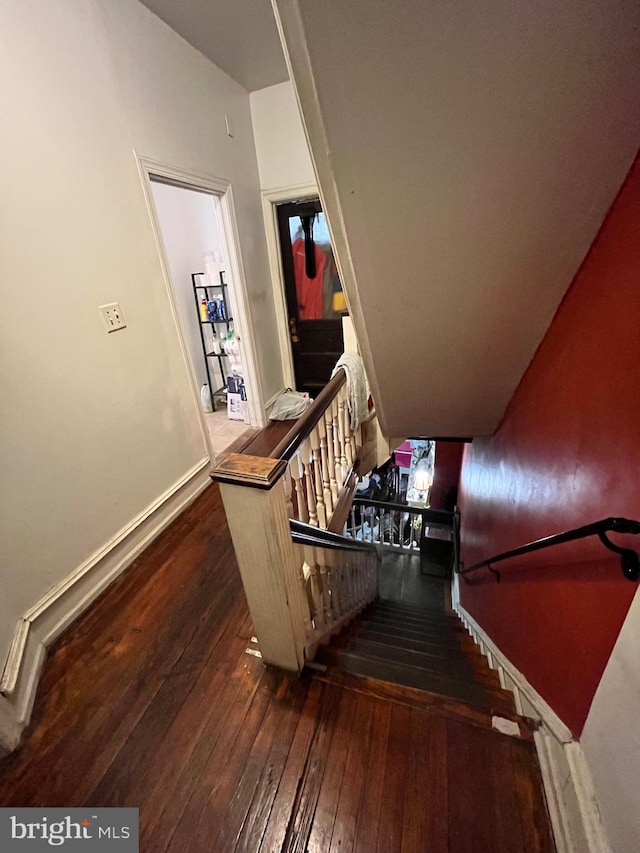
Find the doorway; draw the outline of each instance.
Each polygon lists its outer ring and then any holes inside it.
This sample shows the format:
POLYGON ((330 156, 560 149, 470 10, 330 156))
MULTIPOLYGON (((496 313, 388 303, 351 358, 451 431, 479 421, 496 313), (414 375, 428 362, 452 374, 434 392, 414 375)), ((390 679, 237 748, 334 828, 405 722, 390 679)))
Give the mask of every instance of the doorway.
POLYGON ((281 264, 285 294, 288 330, 297 391, 306 391, 313 395, 317 394, 329 381, 333 368, 343 352, 342 317, 348 313, 344 296, 334 257, 325 216, 318 198, 290 201, 276 205, 277 224, 281 255, 281 264))
POLYGON ((194 398, 204 438, 213 464, 232 446, 253 435, 252 427, 263 426, 264 414, 260 390, 255 371, 255 358, 251 337, 240 330, 250 328, 238 251, 234 241, 235 233, 230 187, 226 182, 190 175, 140 158, 139 163, 164 269, 166 282, 184 356, 189 369, 194 398))

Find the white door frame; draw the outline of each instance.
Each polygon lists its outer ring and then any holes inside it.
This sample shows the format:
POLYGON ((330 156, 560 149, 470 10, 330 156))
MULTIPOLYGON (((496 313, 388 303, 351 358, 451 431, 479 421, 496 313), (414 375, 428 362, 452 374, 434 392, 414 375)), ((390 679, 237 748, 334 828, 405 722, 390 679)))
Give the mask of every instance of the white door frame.
POLYGON ((134 152, 161 262, 165 284, 184 359, 187 367, 194 400, 205 442, 213 458, 209 435, 201 405, 200 391, 184 338, 169 266, 164 247, 161 230, 152 194, 151 176, 155 175, 177 186, 216 195, 220 200, 221 236, 226 256, 229 262, 228 280, 233 292, 234 326, 240 342, 251 423, 253 427, 264 428, 267 423, 263 393, 257 361, 250 307, 240 249, 231 184, 227 180, 203 173, 189 171, 142 156, 134 152))
POLYGON ((284 279, 278 230, 276 204, 319 196, 317 185, 312 183, 279 188, 262 192, 262 203, 266 238, 273 293, 273 297, 280 348, 282 370, 285 386, 296 390, 292 351, 288 323, 288 312, 286 300, 284 279))

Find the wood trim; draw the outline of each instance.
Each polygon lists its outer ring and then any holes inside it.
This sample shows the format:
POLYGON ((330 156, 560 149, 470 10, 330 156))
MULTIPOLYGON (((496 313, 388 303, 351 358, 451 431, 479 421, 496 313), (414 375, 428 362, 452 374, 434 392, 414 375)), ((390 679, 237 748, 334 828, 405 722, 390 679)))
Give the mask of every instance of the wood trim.
MULTIPOLYGON (((262 191, 262 206, 273 293, 283 375, 286 387, 295 388, 295 377, 288 324, 288 314, 286 305, 280 246, 278 235, 276 204, 307 197, 318 197, 318 190, 316 184, 305 184, 262 191)), ((269 409, 269 401, 264 408, 269 409)))
POLYGON ((83 563, 68 574, 26 612, 18 623, 13 643, 16 652, 20 652, 3 674, 3 692, 7 695, 0 695, 0 753, 4 742, 5 748, 12 749, 17 745, 21 732, 29 721, 46 650, 60 635, 140 554, 209 484, 208 470, 209 458, 204 458, 83 563), (5 723, 16 736, 8 743, 2 730, 5 723))
POLYGON ((165 254, 160 225, 156 211, 151 185, 151 176, 163 182, 198 191, 203 191, 218 197, 220 201, 220 234, 224 243, 229 263, 228 275, 234 289, 234 325, 241 341, 245 380, 252 426, 262 428, 267 422, 262 384, 258 366, 258 357, 253 332, 254 324, 240 248, 232 185, 225 179, 205 173, 187 170, 146 157, 134 151, 137 166, 142 185, 163 272, 163 276, 184 359, 190 376, 194 403, 200 422, 203 438, 212 458, 214 455, 200 403, 200 391, 183 334, 169 265, 165 254))
POLYGON ((214 481, 268 490, 272 488, 281 477, 286 469, 288 463, 283 459, 268 457, 260 457, 239 453, 231 453, 220 462, 214 469, 211 475, 214 481))
MULTIPOLYGON (((256 635, 259 639, 260 652, 265 663, 290 671, 299 673, 304 665, 304 612, 308 605, 300 579, 301 565, 290 535, 284 492, 284 483, 281 477, 269 491, 264 488, 247 488, 245 483, 221 482, 220 490, 237 562, 256 635)), ((285 461, 260 458, 260 462, 286 467, 285 461)))
POLYGON ((11 643, 9 652, 0 681, 0 694, 7 696, 12 694, 15 689, 28 638, 28 634, 31 623, 26 617, 22 617, 18 622, 11 643))
POLYGON ((580 743, 573 739, 573 734, 525 677, 500 650, 459 602, 458 574, 454 574, 452 581, 452 600, 454 609, 469 633, 487 657, 491 667, 498 670, 501 684, 515 694, 517 712, 540 722, 540 728, 534 733, 534 737, 555 841, 559 853, 612 853, 600 816, 590 771, 580 743))
POLYGON ((304 412, 291 429, 270 455, 274 458, 289 461, 302 443, 309 435, 346 381, 346 372, 340 368, 335 375, 322 390, 312 405, 304 412))

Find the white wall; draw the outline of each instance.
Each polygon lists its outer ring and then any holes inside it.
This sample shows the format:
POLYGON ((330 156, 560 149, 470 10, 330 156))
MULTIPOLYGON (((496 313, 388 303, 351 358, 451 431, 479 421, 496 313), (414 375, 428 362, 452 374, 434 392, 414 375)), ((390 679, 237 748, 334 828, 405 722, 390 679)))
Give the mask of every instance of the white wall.
POLYGON ((250 96, 251 112, 261 187, 264 191, 315 183, 315 176, 307 142, 293 88, 290 80, 286 82, 253 92, 250 96))
POLYGON ((594 698, 580 741, 591 771, 601 816, 614 853, 627 853, 640 850, 640 683, 638 677, 638 656, 640 648, 640 597, 636 594, 594 698))
POLYGON ((0 153, 3 164, 1 277, 4 295, 0 337, 3 378, 0 540, 4 545, 0 570, 0 662, 5 658, 16 620, 59 581, 101 549, 206 456, 206 449, 162 274, 159 257, 133 153, 231 181, 260 360, 264 397, 282 388, 248 94, 134 0, 4 0, 0 66, 3 125, 0 153), (97 305, 118 300, 128 328, 107 336, 97 305), (224 113, 233 117, 235 138, 225 135, 224 113))
MULTIPOLYGON (((198 388, 208 382, 200 335, 199 316, 194 302, 191 274, 204 271, 203 255, 217 247, 219 252, 222 244, 218 235, 214 203, 220 204, 215 196, 153 181, 151 185, 155 207, 160 225, 165 252, 170 269, 174 293, 184 338, 195 373, 198 388)), ((211 378, 216 388, 222 384, 218 369, 211 378)), ((214 370, 216 360, 210 359, 210 370, 214 370)), ((203 279, 198 279, 198 283, 203 283, 203 279)), ((207 326, 205 333, 210 334, 207 326)), ((204 291, 198 291, 201 297, 204 291)))
POLYGON ((384 431, 393 435, 491 435, 600 225, 635 156, 640 135, 640 8, 635 0, 557 0, 426 3, 413 0, 326 0, 322 3, 297 0, 273 0, 282 24, 294 85, 298 93, 344 286, 384 431))

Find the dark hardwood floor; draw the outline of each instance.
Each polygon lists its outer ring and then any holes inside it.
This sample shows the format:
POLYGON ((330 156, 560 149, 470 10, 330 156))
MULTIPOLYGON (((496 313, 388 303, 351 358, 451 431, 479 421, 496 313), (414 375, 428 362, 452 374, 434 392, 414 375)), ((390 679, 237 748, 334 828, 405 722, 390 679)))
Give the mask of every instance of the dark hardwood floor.
POLYGON ((298 680, 265 668, 260 659, 246 654, 252 630, 218 490, 213 484, 67 632, 49 654, 29 730, 19 751, 0 762, 0 806, 134 806, 140 809, 141 851, 248 851, 353 851, 484 853, 532 853, 553 851, 534 748, 527 738, 509 738, 494 731, 475 715, 458 713, 444 701, 433 707, 422 703, 417 692, 346 677, 340 684, 306 674, 298 680))

